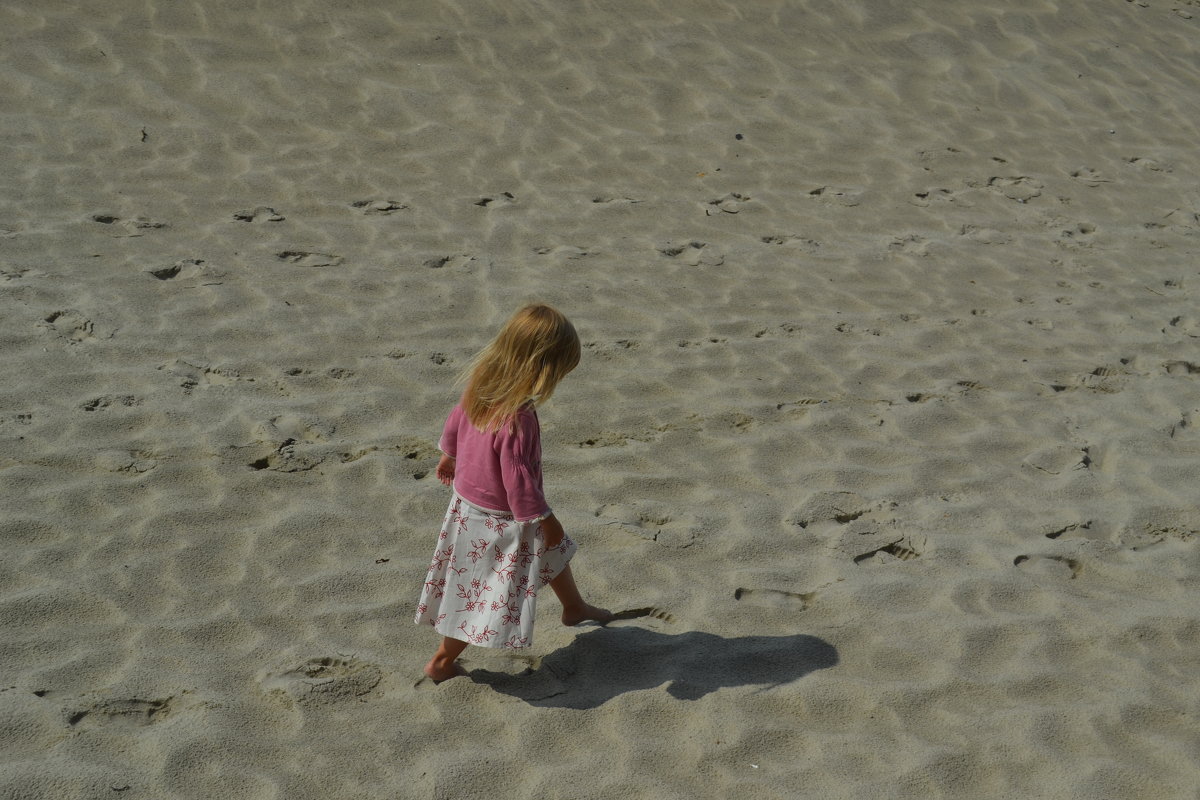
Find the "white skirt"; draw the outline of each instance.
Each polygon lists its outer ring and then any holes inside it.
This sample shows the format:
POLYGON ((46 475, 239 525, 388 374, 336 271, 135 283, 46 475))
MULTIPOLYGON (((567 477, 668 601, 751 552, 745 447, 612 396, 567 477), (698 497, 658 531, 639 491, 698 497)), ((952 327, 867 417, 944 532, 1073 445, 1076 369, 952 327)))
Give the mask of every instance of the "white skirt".
POLYGON ((511 514, 485 510, 471 504, 455 493, 451 500, 417 607, 416 624, 429 624, 440 634, 479 646, 498 648, 519 648, 531 646, 537 593, 562 572, 578 548, 567 535, 557 547, 545 549, 541 522, 516 522, 511 514))

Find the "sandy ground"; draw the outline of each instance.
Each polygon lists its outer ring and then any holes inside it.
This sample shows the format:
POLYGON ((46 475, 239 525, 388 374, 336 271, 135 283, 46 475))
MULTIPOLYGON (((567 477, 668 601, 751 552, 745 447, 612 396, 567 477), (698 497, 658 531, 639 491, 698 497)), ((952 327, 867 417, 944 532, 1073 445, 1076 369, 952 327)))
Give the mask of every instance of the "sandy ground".
POLYGON ((1193 0, 730 2, 176 2, 0 2, 0 798, 27 800, 207 798, 1019 798, 1195 800, 1200 782, 1200 135, 1200 4, 1193 0), (437 637, 410 621, 448 495, 431 473, 456 373, 516 306, 533 298, 559 305, 585 340, 584 361, 542 413, 548 498, 581 546, 574 570, 589 597, 616 610, 655 609, 607 628, 561 628, 553 599, 540 605, 535 647, 521 652, 467 650, 469 676, 435 685, 417 680, 437 637))

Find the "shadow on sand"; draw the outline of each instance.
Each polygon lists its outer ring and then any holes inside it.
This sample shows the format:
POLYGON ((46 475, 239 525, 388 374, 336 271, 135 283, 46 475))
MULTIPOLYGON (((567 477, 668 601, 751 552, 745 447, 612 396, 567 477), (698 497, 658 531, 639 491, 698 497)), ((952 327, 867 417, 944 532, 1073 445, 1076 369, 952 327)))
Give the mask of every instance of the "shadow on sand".
POLYGON ((474 682, 490 685, 498 692, 519 698, 534 706, 580 709, 594 708, 623 693, 655 687, 668 682, 667 693, 681 700, 694 700, 723 687, 760 685, 765 688, 781 685, 839 663, 835 647, 820 639, 809 635, 724 637, 702 632, 669 635, 636 627, 599 628, 580 635, 571 644, 545 656, 538 667, 515 675, 479 669, 468 672, 474 682))

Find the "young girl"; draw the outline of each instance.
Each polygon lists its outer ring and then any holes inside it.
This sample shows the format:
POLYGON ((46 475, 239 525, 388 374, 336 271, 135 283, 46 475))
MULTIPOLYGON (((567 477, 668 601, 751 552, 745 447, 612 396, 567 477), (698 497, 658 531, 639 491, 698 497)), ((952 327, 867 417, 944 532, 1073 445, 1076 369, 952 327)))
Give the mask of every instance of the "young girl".
POLYGON ((580 343, 574 327, 558 310, 536 303, 520 309, 468 368, 465 392, 446 422, 439 446, 443 454, 435 472, 440 481, 455 488, 417 608, 416 623, 429 623, 444 639, 423 672, 437 682, 466 673, 455 661, 468 645, 517 648, 530 646, 537 593, 548 584, 562 603, 562 623, 571 626, 587 620, 607 623, 614 615, 583 601, 568 564, 577 549, 545 501, 542 487, 540 429, 535 407, 549 398, 556 386, 580 361, 580 343))

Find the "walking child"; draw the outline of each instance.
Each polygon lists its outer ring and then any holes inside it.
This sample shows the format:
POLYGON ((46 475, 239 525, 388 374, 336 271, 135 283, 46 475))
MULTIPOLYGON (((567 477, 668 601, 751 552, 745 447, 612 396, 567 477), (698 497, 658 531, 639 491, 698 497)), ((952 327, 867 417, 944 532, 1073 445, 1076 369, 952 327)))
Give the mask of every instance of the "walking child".
POLYGON ((518 310, 467 368, 465 391, 446 421, 439 446, 443 454, 435 472, 440 481, 454 490, 418 604, 416 623, 429 624, 444 638, 423 672, 437 682, 465 673, 456 660, 469 643, 486 647, 522 648, 531 645, 536 598, 547 584, 562 602, 562 623, 571 626, 589 620, 605 623, 614 615, 583 600, 568 565, 577 548, 545 500, 542 483, 540 432, 536 409, 580 360, 580 343, 574 327, 558 310, 537 303, 518 310))

